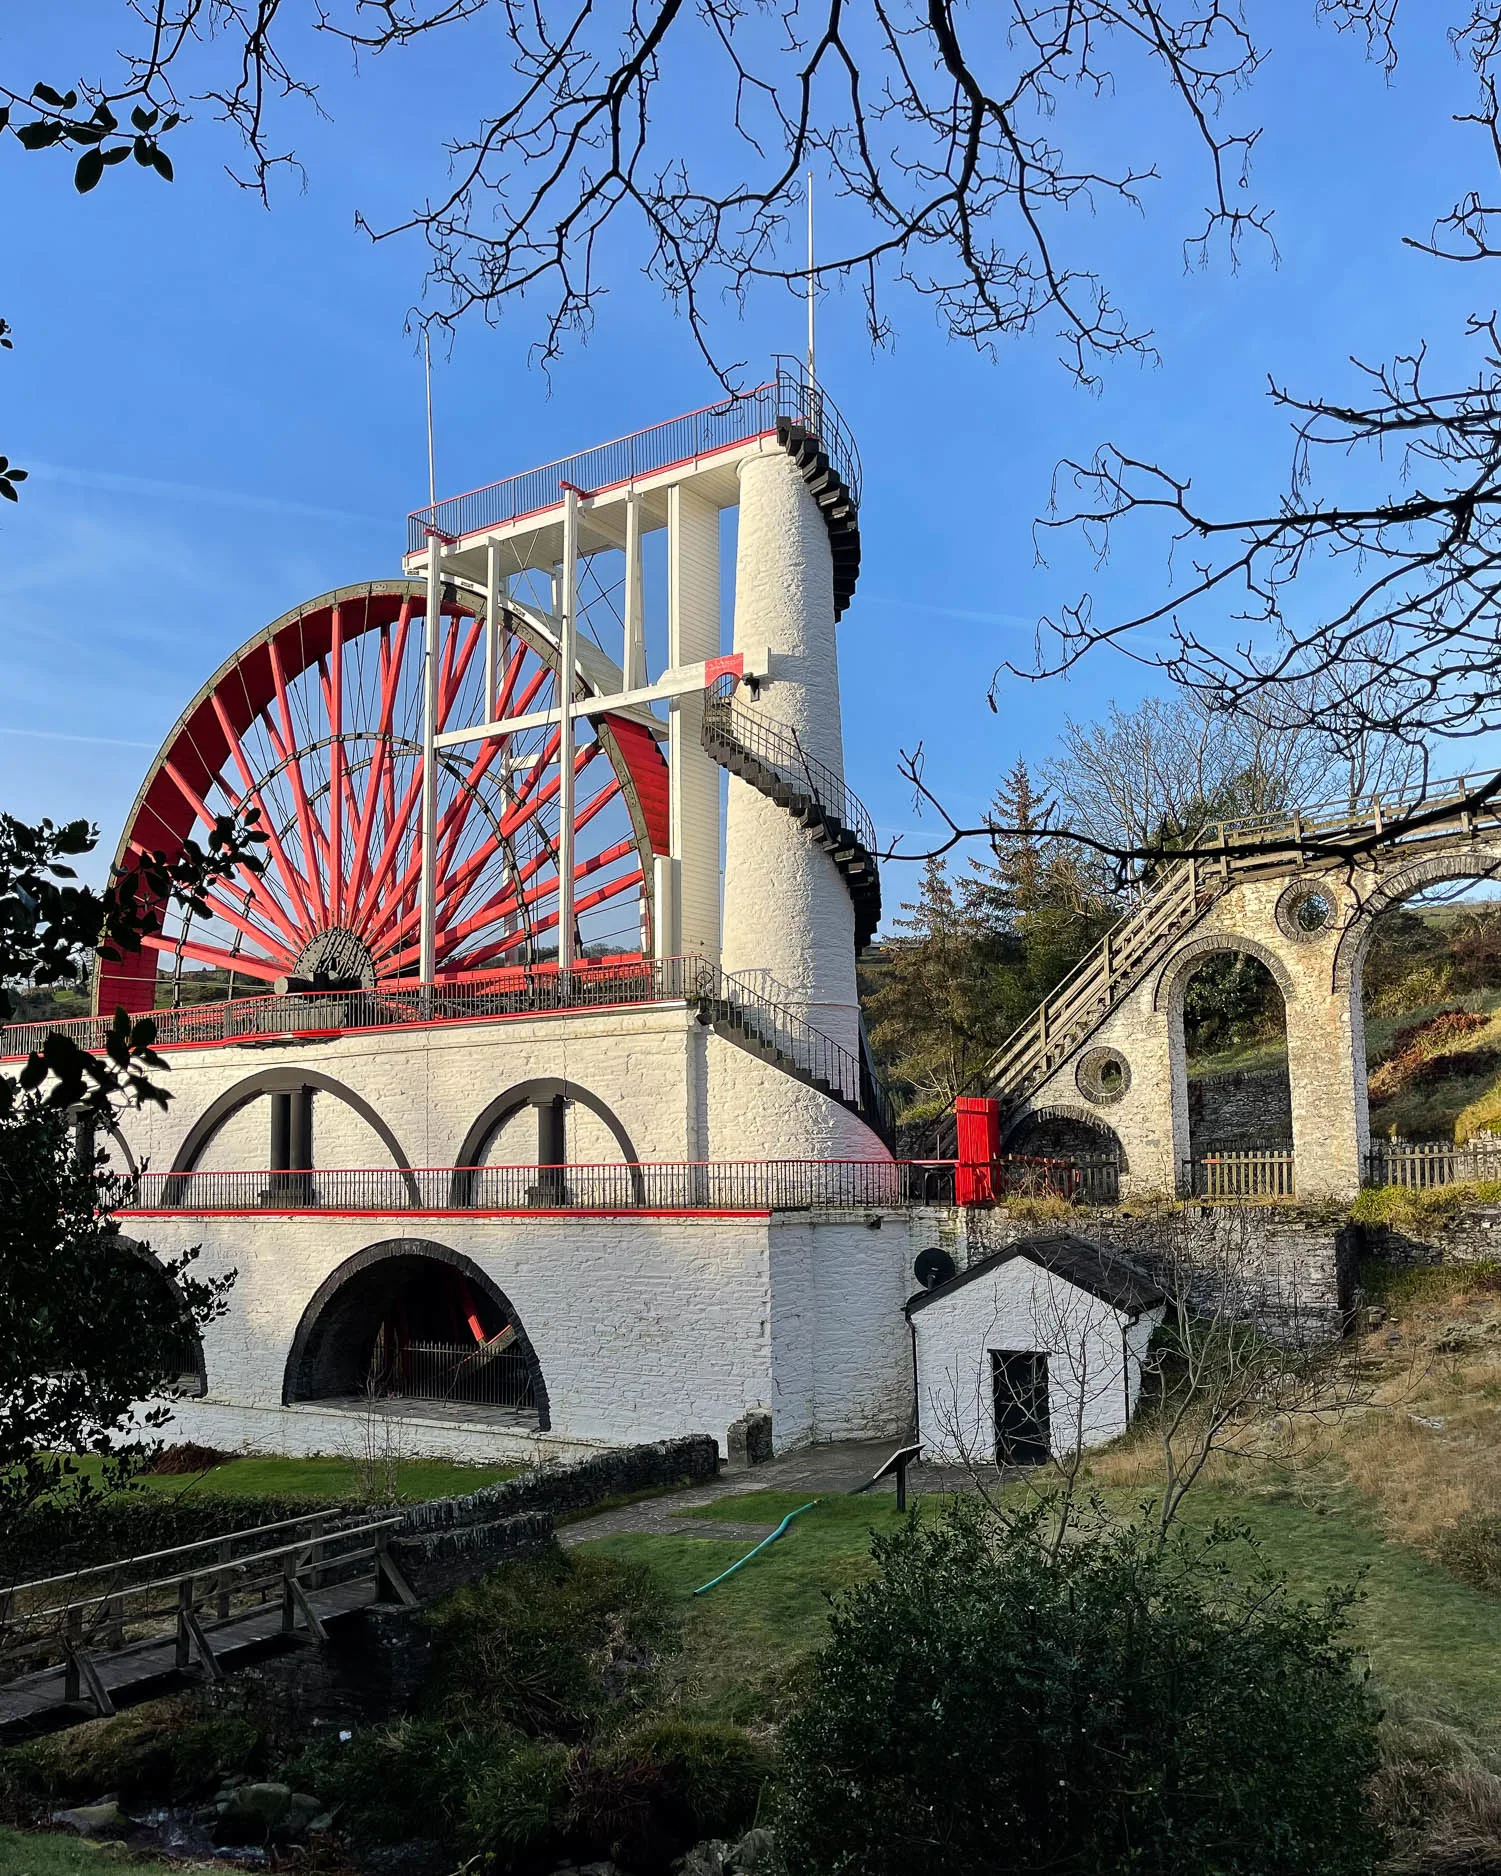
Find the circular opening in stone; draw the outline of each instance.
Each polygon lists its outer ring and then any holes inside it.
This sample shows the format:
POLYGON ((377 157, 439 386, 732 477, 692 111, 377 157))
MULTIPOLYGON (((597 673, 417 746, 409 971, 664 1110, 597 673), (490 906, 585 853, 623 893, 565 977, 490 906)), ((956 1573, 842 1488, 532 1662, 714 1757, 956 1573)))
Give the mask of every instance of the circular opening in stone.
POLYGON ((1327 930, 1333 923, 1335 915, 1335 902, 1332 894, 1322 886, 1298 887, 1285 896, 1279 908, 1279 922, 1286 934, 1296 939, 1312 938, 1327 930))
POLYGON ((1094 1105, 1111 1105, 1121 1100, 1129 1089, 1131 1077, 1129 1065, 1123 1055, 1115 1049, 1104 1047, 1088 1051, 1080 1060, 1075 1077, 1080 1093, 1094 1105))

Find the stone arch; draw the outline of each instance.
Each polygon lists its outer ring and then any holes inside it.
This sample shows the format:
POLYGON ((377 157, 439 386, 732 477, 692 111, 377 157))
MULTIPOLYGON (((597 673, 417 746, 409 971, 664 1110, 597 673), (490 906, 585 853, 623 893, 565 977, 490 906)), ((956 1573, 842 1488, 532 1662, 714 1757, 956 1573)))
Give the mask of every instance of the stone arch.
MULTIPOLYGON (((179 1397, 200 1398, 206 1395, 208 1387, 206 1361, 201 1334, 195 1324, 184 1339, 183 1349, 184 1363, 174 1391, 179 1397)), ((109 1241, 135 1257, 149 1268, 167 1289, 180 1299, 180 1287, 148 1246, 123 1234, 116 1233, 109 1241)))
MULTIPOLYGON (((217 1097, 193 1124, 179 1149, 172 1168, 173 1175, 189 1175, 216 1133, 240 1109, 263 1094, 309 1087, 330 1095, 348 1106, 377 1133, 395 1165, 404 1175, 409 1199, 414 1206, 420 1203, 420 1194, 408 1160, 394 1132, 370 1103, 342 1082, 316 1069, 293 1066, 263 1069, 243 1079, 217 1097)), ((168 1207, 182 1202, 186 1188, 184 1177, 168 1178, 162 1200, 168 1207)))
POLYGON ((1278 952, 1262 941, 1227 932, 1210 932, 1195 938, 1173 952, 1160 971, 1153 989, 1152 1008, 1159 1013, 1171 1012, 1180 1002, 1189 978, 1206 957, 1219 953, 1241 953, 1253 957, 1265 967, 1278 987, 1286 1006, 1296 999, 1297 992, 1293 977, 1278 952))
POLYGON ((1335 994, 1352 990, 1372 937, 1376 921, 1385 912, 1426 887, 1456 880, 1490 878, 1501 880, 1501 847, 1472 845, 1434 853, 1383 874, 1342 930, 1332 966, 1332 988, 1335 994))
POLYGON ((537 1077, 515 1085, 491 1101, 471 1125, 459 1150, 451 1183, 451 1202, 456 1206, 471 1207, 475 1201, 475 1179, 472 1171, 492 1139, 519 1110, 561 1097, 585 1107, 607 1127, 630 1171, 633 1204, 645 1203, 644 1183, 635 1146, 622 1121, 601 1098, 575 1083, 555 1077, 537 1077))
POLYGON ((473 1259, 444 1245, 427 1239, 399 1238, 377 1242, 346 1259, 321 1283, 301 1315, 284 1371, 283 1402, 288 1405, 357 1391, 363 1379, 351 1354, 365 1345, 364 1330, 372 1334, 388 1295, 422 1263, 437 1264, 457 1272, 516 1332, 515 1346, 527 1367, 540 1431, 550 1429, 550 1410, 544 1377, 532 1343, 509 1299, 473 1259))
POLYGON ((1089 1150, 1116 1155, 1120 1172, 1125 1175, 1130 1170, 1126 1150, 1115 1128, 1101 1115, 1079 1104, 1050 1102, 1044 1106, 1026 1109, 1007 1120, 1002 1136, 1003 1151, 1025 1154, 1032 1150, 1026 1143, 1028 1131, 1038 1132, 1049 1126, 1079 1130, 1091 1143, 1089 1150))

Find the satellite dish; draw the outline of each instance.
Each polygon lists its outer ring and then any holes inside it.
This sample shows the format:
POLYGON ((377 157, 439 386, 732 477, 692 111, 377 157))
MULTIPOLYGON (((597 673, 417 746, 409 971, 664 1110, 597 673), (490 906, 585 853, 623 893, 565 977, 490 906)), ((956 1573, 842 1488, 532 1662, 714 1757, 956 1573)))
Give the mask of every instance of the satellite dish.
POLYGON ((919 1253, 914 1265, 914 1275, 924 1289, 930 1290, 952 1278, 956 1273, 956 1265, 949 1253, 937 1246, 930 1246, 919 1253))

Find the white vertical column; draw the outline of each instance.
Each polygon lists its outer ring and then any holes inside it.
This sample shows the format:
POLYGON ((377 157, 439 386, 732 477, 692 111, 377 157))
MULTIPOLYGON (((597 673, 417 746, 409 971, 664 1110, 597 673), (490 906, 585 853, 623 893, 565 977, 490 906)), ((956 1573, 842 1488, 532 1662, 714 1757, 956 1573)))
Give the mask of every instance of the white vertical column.
POLYGON ((504 669, 503 655, 500 650, 503 627, 502 618, 505 595, 503 578, 500 572, 500 545, 492 540, 487 544, 486 565, 486 600, 484 650, 485 701, 481 721, 489 721, 493 714, 497 699, 498 672, 504 669))
POLYGON ((429 532, 423 678, 423 716, 420 879, 419 892, 419 979, 429 985, 435 977, 437 758, 434 743, 437 726, 438 674, 441 649, 441 544, 435 532, 429 532))
POLYGON ((558 835, 558 965, 560 973, 571 969, 574 963, 575 842, 574 838, 576 725, 570 708, 574 697, 577 657, 578 494, 572 487, 564 487, 563 559, 555 587, 557 609, 560 617, 560 653, 557 694, 561 716, 558 758, 560 769, 558 835))
POLYGON ((640 496, 631 493, 626 499, 623 675, 624 689, 643 688, 648 683, 645 647, 640 496))
MULTIPOLYGON (((698 693, 673 699, 669 716, 670 840, 676 891, 676 946, 681 953, 718 961, 720 949, 720 770, 701 747, 703 696, 698 693)), ((690 486, 677 485, 668 491, 668 663, 673 668, 717 657, 720 646, 719 517, 717 506, 690 486)))
MULTIPOLYGON (((799 472, 784 452, 770 449, 741 465, 735 605, 735 647, 770 646, 772 681, 755 701, 739 694, 738 706, 751 718, 842 777, 843 761, 831 553, 823 517, 799 472)), ((734 774, 729 783, 724 906, 723 968, 734 973, 767 972, 805 1021, 854 1055, 860 1047, 853 908, 847 887, 831 856, 775 802, 734 774)))

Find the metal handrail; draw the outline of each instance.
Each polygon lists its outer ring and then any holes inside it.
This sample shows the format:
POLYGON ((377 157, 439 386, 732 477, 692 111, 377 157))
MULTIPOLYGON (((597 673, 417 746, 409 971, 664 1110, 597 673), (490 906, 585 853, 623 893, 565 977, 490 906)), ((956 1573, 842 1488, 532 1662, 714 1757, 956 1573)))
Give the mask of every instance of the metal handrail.
POLYGON ((706 698, 703 716, 702 738, 706 745, 716 738, 732 745, 794 788, 805 785, 814 803, 853 835, 868 854, 874 856, 876 841, 873 820, 863 803, 831 768, 806 754, 796 731, 738 704, 732 696, 738 679, 720 679, 706 698))
MULTIPOLYGON (((372 1213, 535 1214, 557 1212, 667 1213, 902 1210, 952 1197, 955 1160, 889 1159, 653 1162, 418 1168, 322 1168, 280 1173, 259 1169, 136 1174, 126 1181, 116 1211, 153 1214, 372 1213)), ((1039 1185, 1084 1196, 1095 1193, 1109 1156, 1055 1158, 1006 1154, 991 1163, 996 1191, 1022 1192, 1039 1185)))
POLYGON ((811 382, 796 360, 777 358, 775 377, 747 392, 413 512, 408 519, 407 552, 423 551, 430 529, 451 540, 557 508, 563 482, 594 494, 776 432, 779 420, 797 424, 814 434, 858 507, 861 482, 860 460, 847 428, 821 389, 811 382))

